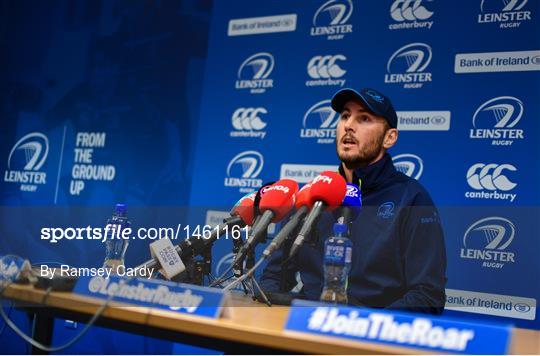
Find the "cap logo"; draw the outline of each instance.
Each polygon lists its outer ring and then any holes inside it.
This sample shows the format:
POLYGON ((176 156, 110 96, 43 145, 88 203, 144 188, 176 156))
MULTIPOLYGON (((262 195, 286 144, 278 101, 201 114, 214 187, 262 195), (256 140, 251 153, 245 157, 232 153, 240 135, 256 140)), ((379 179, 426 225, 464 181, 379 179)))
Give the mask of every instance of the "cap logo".
POLYGON ((382 103, 384 102, 384 98, 378 93, 372 90, 369 90, 365 93, 369 96, 374 100, 380 103, 382 103))

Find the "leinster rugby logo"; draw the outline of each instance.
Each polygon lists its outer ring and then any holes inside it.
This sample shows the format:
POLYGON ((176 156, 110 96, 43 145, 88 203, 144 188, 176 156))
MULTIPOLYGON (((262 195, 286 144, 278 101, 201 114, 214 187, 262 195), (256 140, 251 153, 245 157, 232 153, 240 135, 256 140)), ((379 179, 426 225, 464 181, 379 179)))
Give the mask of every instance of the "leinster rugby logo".
POLYGON ((430 46, 424 43, 411 43, 400 48, 390 57, 387 63, 387 73, 385 76, 385 83, 390 84, 399 84, 406 88, 422 88, 425 83, 432 81, 432 73, 426 70, 430 63, 432 58, 432 51, 430 46))
POLYGON ((339 114, 332 109, 330 100, 324 100, 315 104, 307 110, 302 120, 303 127, 300 133, 300 137, 304 139, 317 139, 317 143, 322 144, 330 144, 335 142, 335 130, 339 120, 339 114))
POLYGON ((319 7, 313 17, 313 26, 311 29, 311 36, 327 36, 327 40, 336 40, 343 39, 344 35, 352 32, 353 26, 348 23, 353 11, 353 4, 351 0, 329 0, 319 7))
POLYGON ((526 10, 526 6, 529 0, 481 0, 480 7, 481 12, 478 16, 478 24, 489 23, 494 23, 499 24, 499 28, 503 29, 512 28, 518 28, 522 22, 531 20, 531 11, 526 10))
POLYGON ((274 58, 270 53, 260 52, 249 57, 241 64, 237 73, 237 80, 235 86, 237 90, 248 89, 254 94, 264 93, 269 88, 273 88, 273 79, 269 78, 270 75, 274 67, 274 58))
POLYGON ((501 96, 489 100, 482 104, 475 112, 472 119, 472 124, 474 128, 470 130, 470 139, 491 139, 491 145, 507 146, 511 145, 516 140, 520 140, 524 138, 524 131, 515 127, 522 118, 524 111, 524 105, 520 99, 510 96, 501 96))
POLYGON ((34 132, 26 135, 17 141, 11 150, 8 157, 7 168, 4 175, 4 181, 11 183, 20 183, 20 191, 25 191, 36 192, 38 185, 46 184, 46 173, 41 170, 46 161, 49 150, 49 143, 48 138, 43 134, 38 132, 34 132))
POLYGON ((482 267, 495 268, 502 268, 507 263, 515 263, 515 253, 506 251, 514 239, 516 230, 514 224, 507 219, 500 217, 489 217, 480 220, 471 225, 466 231, 463 237, 463 246, 460 252, 461 259, 469 259, 482 261, 482 267))
POLYGON ((262 180, 257 178, 261 171, 264 165, 264 160, 262 155, 256 151, 244 151, 233 158, 229 163, 226 170, 227 174, 224 185, 227 187, 238 187, 241 193, 250 193, 262 186, 262 180))
POLYGON ((377 216, 383 219, 389 219, 393 217, 394 215, 394 210, 395 206, 394 202, 385 202, 379 206, 377 213, 377 216))
POLYGON ((423 172, 423 162, 420 157, 413 154, 401 154, 393 157, 393 163, 396 169, 404 174, 417 180, 419 180, 423 172))

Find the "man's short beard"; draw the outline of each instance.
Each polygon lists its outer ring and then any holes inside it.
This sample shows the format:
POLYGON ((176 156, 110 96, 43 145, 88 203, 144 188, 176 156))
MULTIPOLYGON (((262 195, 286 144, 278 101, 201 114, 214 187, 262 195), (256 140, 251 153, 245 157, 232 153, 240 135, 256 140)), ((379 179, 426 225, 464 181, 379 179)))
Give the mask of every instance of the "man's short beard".
POLYGON ((367 166, 371 163, 378 157, 380 153, 383 148, 383 143, 385 135, 384 133, 372 141, 361 151, 357 155, 353 156, 343 156, 338 152, 338 157, 344 164, 348 169, 354 169, 367 166))

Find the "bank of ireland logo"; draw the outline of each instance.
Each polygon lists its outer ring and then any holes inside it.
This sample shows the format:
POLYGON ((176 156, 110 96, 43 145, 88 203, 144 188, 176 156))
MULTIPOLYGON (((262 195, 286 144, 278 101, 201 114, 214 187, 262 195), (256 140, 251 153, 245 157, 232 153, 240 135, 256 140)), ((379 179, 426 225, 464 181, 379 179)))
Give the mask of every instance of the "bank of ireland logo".
POLYGON ((257 179, 264 165, 264 158, 258 151, 244 151, 232 158, 229 163, 226 170, 225 186, 239 188, 239 192, 244 193, 250 193, 262 186, 262 179, 257 179))
POLYGON ((315 104, 308 109, 305 114, 302 121, 302 128, 300 132, 300 137, 303 139, 316 139, 318 144, 330 144, 335 142, 336 132, 336 128, 339 121, 339 114, 332 109, 330 100, 324 100, 315 104))
POLYGON ((390 14, 392 18, 396 23, 389 25, 389 30, 410 29, 425 28, 429 29, 433 26, 433 21, 426 21, 433 16, 433 12, 428 10, 425 6, 426 1, 420 0, 394 0, 390 8, 390 14))
POLYGON ((465 197, 475 199, 506 200, 513 202, 518 194, 512 193, 505 193, 512 190, 517 186, 507 175, 517 171, 517 168, 511 164, 497 164, 493 163, 489 164, 479 163, 474 164, 468 169, 466 177, 468 185, 476 191, 470 191, 465 193, 465 197))
POLYGON ((417 180, 419 180, 423 172, 424 167, 423 164, 423 160, 419 156, 412 154, 401 154, 393 157, 393 164, 396 169, 404 174, 417 180))
POLYGON ((272 72, 275 64, 274 58, 270 53, 264 52, 260 52, 249 57, 241 63, 237 73, 237 78, 235 86, 238 90, 248 89, 252 94, 264 93, 269 88, 273 88, 273 79, 269 78, 272 72))
POLYGON ((470 130, 470 139, 490 139, 492 145, 510 146, 516 140, 520 140, 524 138, 524 130, 515 127, 522 118, 524 111, 524 105, 520 99, 510 96, 501 96, 489 100, 479 106, 473 115, 472 121, 473 129, 470 130))
POLYGON ((526 313, 530 311, 531 310, 531 306, 525 303, 516 303, 514 306, 514 310, 515 310, 521 313, 526 313))
POLYGON ((230 137, 247 137, 264 139, 266 132, 264 130, 267 125, 261 117, 269 113, 264 107, 252 107, 248 108, 240 107, 233 112, 231 119, 231 124, 235 130, 230 132, 230 137))
POLYGON ((12 148, 8 156, 7 163, 7 169, 4 175, 4 182, 15 183, 21 184, 19 190, 26 191, 35 192, 39 184, 46 184, 46 173, 40 171, 47 159, 49 150, 49 142, 47 136, 38 132, 32 132, 19 139, 12 148))
POLYGON ((306 81, 306 86, 343 86, 345 83, 345 79, 340 79, 345 75, 346 71, 340 65, 348 59, 343 55, 339 54, 335 55, 317 55, 310 59, 307 65, 307 73, 313 79, 306 81))
POLYGON ((501 268, 507 263, 515 263, 515 254, 506 250, 511 244, 515 236, 516 230, 515 225, 508 219, 501 217, 488 217, 479 220, 472 224, 464 233, 460 255, 461 259, 468 259, 482 261, 482 267, 495 268, 501 268))
POLYGON ((480 13, 478 16, 478 24, 491 23, 498 23, 500 28, 504 29, 511 28, 518 28, 523 21, 531 21, 531 11, 528 11, 526 7, 528 0, 481 0, 480 5, 480 13))
POLYGON ((310 32, 311 36, 327 36, 327 40, 336 40, 344 38, 344 35, 352 32, 352 25, 348 23, 353 12, 353 5, 352 0, 329 0, 324 3, 318 8, 313 17, 312 23, 313 25, 310 32))
POLYGON ((384 203, 380 205, 377 211, 377 216, 383 219, 389 219, 393 217, 394 215, 394 210, 395 206, 394 202, 389 201, 384 203))
POLYGON ((432 50, 430 46, 424 43, 412 43, 402 47, 393 53, 387 63, 387 74, 385 74, 385 83, 392 84, 399 84, 408 89, 415 88, 421 88, 426 83, 432 81, 432 73, 426 71, 432 59, 432 50))

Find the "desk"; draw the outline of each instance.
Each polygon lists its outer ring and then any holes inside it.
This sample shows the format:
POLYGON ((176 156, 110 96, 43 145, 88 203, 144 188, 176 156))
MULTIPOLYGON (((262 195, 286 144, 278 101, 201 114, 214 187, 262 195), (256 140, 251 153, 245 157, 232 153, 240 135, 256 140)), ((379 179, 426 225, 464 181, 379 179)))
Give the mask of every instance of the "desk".
MULTIPOLYGON (((231 312, 231 318, 213 319, 192 316, 180 313, 150 308, 128 306, 122 303, 111 302, 97 322, 98 325, 148 336, 236 353, 272 353, 285 351, 291 353, 332 354, 427 354, 426 350, 388 346, 374 343, 339 340, 329 337, 295 333, 282 330, 287 318, 289 307, 281 306, 267 307, 244 296, 234 294, 231 312)), ((31 286, 11 285, 4 293, 4 298, 14 300, 18 306, 37 314, 43 329, 48 329, 43 335, 38 335, 42 341, 50 343, 52 335, 52 321, 56 317, 84 322, 101 306, 102 300, 86 297, 64 292, 52 292, 48 294, 31 286)), ((516 354, 540 354, 540 332, 532 330, 515 329, 510 352, 516 354)))

